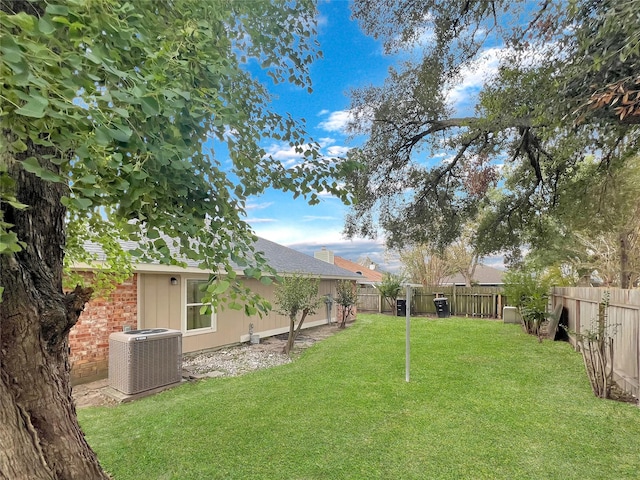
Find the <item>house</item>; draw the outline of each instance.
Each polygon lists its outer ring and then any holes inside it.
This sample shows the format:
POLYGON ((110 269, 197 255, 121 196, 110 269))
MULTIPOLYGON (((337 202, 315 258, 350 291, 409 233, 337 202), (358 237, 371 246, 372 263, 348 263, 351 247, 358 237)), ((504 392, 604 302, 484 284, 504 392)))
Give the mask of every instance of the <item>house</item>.
MULTIPOLYGON (((473 276, 472 283, 473 285, 482 286, 503 286, 504 284, 503 277, 505 272, 501 270, 481 264, 477 265, 473 276)), ((442 286, 450 286, 455 285, 464 287, 466 284, 464 277, 458 273, 457 274, 450 276, 444 278, 441 283, 442 286)))
MULTIPOLYGON (((156 264, 134 264, 134 276, 119 286, 107 299, 99 298, 90 301, 69 335, 72 381, 77 384, 106 377, 108 372, 109 334, 130 329, 167 328, 182 331, 182 350, 186 353, 215 348, 249 341, 249 326, 253 323, 253 333, 265 337, 289 332, 289 319, 272 311, 262 317, 245 315, 244 310, 220 309, 211 315, 200 315, 201 304, 198 287, 208 280, 209 272, 200 269, 196 263, 188 262, 186 268, 156 264)), ((357 281, 360 277, 352 272, 264 239, 258 239, 255 246, 279 274, 300 273, 320 279, 319 294, 336 296, 337 281, 344 280, 357 281)), ((253 278, 244 278, 245 285, 274 304, 274 285, 265 285, 253 278)), ((335 307, 331 313, 328 306, 306 319, 303 328, 307 328, 328 323, 335 315, 335 307)), ((236 270, 239 276, 243 275, 241 267, 236 270)))
POLYGON ((343 258, 335 255, 333 252, 323 247, 320 251, 314 252, 314 257, 321 260, 359 275, 362 278, 357 283, 364 286, 372 286, 383 281, 383 273, 375 269, 375 264, 368 262, 369 267, 343 258))
POLYGON ((382 312, 383 308, 383 301, 379 291, 377 289, 377 285, 383 281, 384 274, 375 269, 375 264, 368 259, 365 260, 365 265, 347 260, 341 257, 337 256, 331 251, 323 247, 320 251, 314 252, 314 257, 354 273, 361 277, 355 282, 359 285, 358 298, 356 306, 358 310, 365 311, 382 312))

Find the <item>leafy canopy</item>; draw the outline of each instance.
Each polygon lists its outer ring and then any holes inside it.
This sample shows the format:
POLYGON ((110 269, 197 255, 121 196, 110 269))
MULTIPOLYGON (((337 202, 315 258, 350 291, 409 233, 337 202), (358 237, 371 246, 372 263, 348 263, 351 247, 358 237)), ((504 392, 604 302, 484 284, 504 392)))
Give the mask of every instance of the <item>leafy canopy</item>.
POLYGON ((386 272, 383 276, 382 282, 376 286, 382 296, 387 302, 392 309, 401 291, 404 280, 402 276, 386 272))
POLYGON ((293 321, 297 320, 298 314, 304 314, 304 316, 315 314, 323 300, 318 295, 319 279, 306 276, 302 274, 290 274, 282 277, 276 286, 275 293, 276 312, 285 315, 293 321))
POLYGON ((305 139, 304 127, 288 115, 272 111, 268 89, 250 71, 260 67, 275 82, 289 82, 298 87, 310 89, 309 64, 319 56, 315 36, 315 4, 312 0, 241 2, 229 0, 190 0, 134 2, 61 0, 54 2, 3 2, 0 11, 0 76, 3 80, 1 111, 3 138, 0 154, 0 200, 3 206, 0 221, 0 253, 17 252, 23 247, 4 214, 8 208, 30 208, 17 202, 12 192, 19 177, 11 167, 19 164, 22 170, 68 187, 63 202, 67 209, 67 263, 96 260, 83 248, 87 240, 99 244, 107 257, 104 267, 118 269, 132 261, 121 245, 127 241, 135 260, 179 264, 191 260, 208 269, 225 273, 228 281, 212 283, 209 292, 234 300, 252 295, 237 283, 233 265, 242 268, 247 276, 259 279, 272 273, 261 254, 253 251, 254 235, 245 219, 246 199, 271 187, 306 197, 310 203, 318 202, 318 192, 325 190, 340 194, 331 180, 336 166, 319 156, 318 145, 305 139), (266 138, 288 144, 304 155, 304 161, 289 167, 268 155, 261 146, 266 138), (223 162, 213 149, 228 151, 230 162, 223 162))
POLYGON ((361 164, 346 179, 354 190, 354 203, 344 228, 348 235, 374 236, 384 230, 389 247, 398 248, 408 244, 430 244, 440 248, 457 238, 468 219, 479 221, 474 244, 481 255, 506 249, 517 255, 522 244, 544 249, 555 234, 554 217, 564 209, 563 195, 574 186, 572 180, 577 168, 588 159, 595 159, 597 168, 591 181, 597 183, 603 174, 620 168, 638 149, 640 134, 640 80, 637 76, 640 53, 639 1, 585 0, 530 2, 428 0, 424 2, 355 0, 353 11, 365 32, 383 40, 388 52, 412 50, 411 58, 390 71, 385 83, 352 92, 353 133, 367 135, 367 141, 353 156, 361 164), (490 59, 498 64, 497 74, 481 90, 475 108, 453 103, 455 90, 465 75, 478 70, 481 63, 490 59))

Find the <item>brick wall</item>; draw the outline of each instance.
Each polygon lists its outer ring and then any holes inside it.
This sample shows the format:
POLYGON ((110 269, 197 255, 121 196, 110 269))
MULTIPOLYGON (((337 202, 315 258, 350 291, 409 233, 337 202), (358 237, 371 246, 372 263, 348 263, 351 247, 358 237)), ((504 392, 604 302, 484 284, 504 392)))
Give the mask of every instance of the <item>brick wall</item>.
POLYGON ((76 384, 83 383, 106 377, 108 372, 109 334, 121 331, 127 326, 131 329, 137 329, 137 275, 134 274, 132 278, 120 285, 106 298, 94 298, 86 306, 77 323, 70 331, 69 340, 72 383, 76 384))

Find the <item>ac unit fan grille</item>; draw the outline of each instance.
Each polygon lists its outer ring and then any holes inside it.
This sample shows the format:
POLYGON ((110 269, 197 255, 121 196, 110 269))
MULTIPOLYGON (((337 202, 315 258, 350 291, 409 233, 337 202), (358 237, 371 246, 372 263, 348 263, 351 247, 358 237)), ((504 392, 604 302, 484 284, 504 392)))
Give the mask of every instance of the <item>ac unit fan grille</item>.
POLYGON ((126 394, 134 394, 160 387, 180 382, 182 375, 182 359, 181 332, 172 329, 157 333, 131 334, 131 332, 110 334, 109 343, 109 382, 112 387, 126 394))

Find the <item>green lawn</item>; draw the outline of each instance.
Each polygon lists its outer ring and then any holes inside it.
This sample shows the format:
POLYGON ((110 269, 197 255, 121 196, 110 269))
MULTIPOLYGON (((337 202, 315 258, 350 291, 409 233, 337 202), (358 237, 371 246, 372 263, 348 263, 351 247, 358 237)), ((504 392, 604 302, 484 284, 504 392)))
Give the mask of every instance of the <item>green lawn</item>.
POLYGON ((640 409, 632 405, 596 399, 592 394, 580 357, 567 343, 537 342, 536 338, 523 334, 520 327, 486 320, 412 318, 411 383, 405 383, 405 318, 376 315, 359 315, 355 325, 305 351, 295 363, 234 378, 221 378, 185 385, 143 400, 113 408, 82 409, 78 414, 88 439, 107 471, 117 480, 132 479, 520 479, 637 479, 640 475, 640 409))

